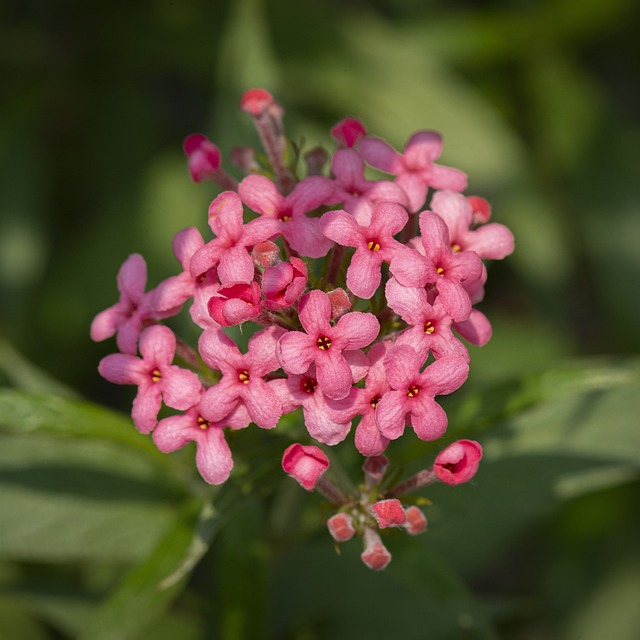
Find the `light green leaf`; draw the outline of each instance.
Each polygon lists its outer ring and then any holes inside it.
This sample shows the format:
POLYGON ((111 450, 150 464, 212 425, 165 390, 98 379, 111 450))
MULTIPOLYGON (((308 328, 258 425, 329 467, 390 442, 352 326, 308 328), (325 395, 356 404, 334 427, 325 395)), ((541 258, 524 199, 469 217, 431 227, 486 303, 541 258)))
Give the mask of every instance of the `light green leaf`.
POLYGON ((79 640, 133 640, 140 637, 142 633, 157 620, 185 586, 185 579, 174 582, 170 586, 163 588, 162 584, 168 575, 173 574, 182 561, 192 542, 196 516, 195 504, 190 504, 180 515, 168 532, 158 541, 153 550, 142 562, 131 570, 99 609, 81 635, 79 640))

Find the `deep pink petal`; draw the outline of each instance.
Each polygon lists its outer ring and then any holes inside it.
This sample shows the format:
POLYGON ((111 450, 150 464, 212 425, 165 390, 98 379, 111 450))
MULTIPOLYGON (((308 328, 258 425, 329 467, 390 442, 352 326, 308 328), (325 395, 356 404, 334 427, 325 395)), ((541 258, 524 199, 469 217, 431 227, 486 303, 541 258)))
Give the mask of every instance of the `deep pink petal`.
POLYGON ((430 282, 435 282, 436 276, 435 269, 432 264, 415 250, 408 247, 404 250, 398 251, 394 257, 390 265, 390 270, 393 275, 403 286, 418 287, 423 287, 430 282))
POLYGON ((434 189, 440 190, 445 189, 456 191, 462 191, 466 190, 468 183, 468 178, 465 173, 455 168, 434 164, 427 170, 427 179, 430 186, 434 189))
POLYGON ((200 407, 202 415, 205 419, 215 422, 222 422, 235 409, 239 401, 239 394, 238 385, 236 384, 227 377, 223 377, 219 383, 207 389, 202 396, 200 407))
POLYGON ((422 382, 429 390, 431 396, 448 394, 458 389, 467 380, 469 369, 469 363, 465 358, 458 356, 446 356, 436 360, 426 368, 422 375, 422 382))
POLYGON ((472 309, 468 319, 461 323, 455 324, 455 329, 460 335, 471 343, 478 346, 482 346, 488 342, 492 334, 492 327, 487 317, 481 312, 476 309, 472 309))
POLYGON ((225 371, 242 367, 244 364, 243 358, 239 351, 237 346, 230 337, 225 334, 221 329, 211 328, 203 332, 200 337, 198 344, 198 350, 205 363, 214 369, 225 371))
POLYGON ((468 294, 462 285, 457 282, 444 278, 440 278, 436 284, 438 292, 438 299, 442 304, 452 318, 454 322, 461 322, 467 320, 471 311, 471 302, 468 294))
POLYGON ((184 414, 167 417, 159 421, 153 432, 153 440, 159 450, 165 453, 170 453, 180 449, 190 442, 194 440, 196 432, 199 428, 197 421, 197 411, 192 410, 184 414))
POLYGON ((378 234, 382 237, 387 238, 394 236, 402 230, 408 221, 408 215, 406 209, 400 205, 393 202, 380 202, 374 208, 369 229, 370 232, 378 234))
POLYGON ((440 156, 442 151, 442 138, 440 134, 434 131, 426 130, 414 133, 406 144, 403 155, 407 166, 413 168, 419 168, 428 166, 440 156))
POLYGON ((184 270, 189 271, 191 258, 205 243, 198 229, 193 227, 189 227, 177 233, 174 237, 172 243, 174 253, 184 270))
POLYGON ((341 245, 355 247, 366 246, 366 240, 364 234, 364 228, 359 225, 352 215, 342 210, 334 210, 324 214, 320 220, 320 228, 325 236, 341 245))
POLYGON ((351 427, 351 421, 341 422, 337 421, 328 415, 323 405, 318 402, 308 402, 303 406, 304 423, 310 435, 316 440, 325 444, 332 446, 344 440, 349 432, 351 427))
POLYGON ((218 276, 222 285, 227 285, 239 283, 251 283, 254 278, 254 266, 253 261, 245 247, 241 245, 237 245, 227 249, 221 253, 218 268, 218 276))
POLYGON ((116 343, 121 352, 129 354, 136 354, 138 349, 138 339, 140 335, 144 317, 140 314, 135 314, 122 322, 119 327, 116 337, 116 343))
POLYGON ((329 200, 335 188, 332 180, 322 176, 310 176, 298 183, 294 189, 286 198, 286 204, 290 207, 293 216, 298 217, 315 209, 329 200))
POLYGON ((250 248, 255 245, 279 236, 283 225, 280 221, 267 218, 259 218, 246 223, 239 238, 238 243, 250 248))
POLYGON ((249 363, 252 376, 263 376, 280 368, 280 364, 276 355, 276 346, 279 339, 287 332, 283 329, 276 326, 270 326, 254 334, 249 340, 248 345, 247 360, 249 363))
POLYGON ((424 361, 416 351, 411 347, 407 345, 397 345, 389 349, 384 361, 385 370, 389 384, 393 389, 397 389, 406 393, 406 388, 415 381, 418 376, 424 361))
POLYGON ((299 319, 305 330, 314 341, 320 334, 325 336, 331 332, 331 328, 329 322, 331 315, 331 303, 326 293, 319 290, 312 290, 309 294, 305 295, 300 301, 299 306, 299 319))
POLYGON ((138 357, 128 354, 117 353, 105 356, 99 363, 98 368, 100 375, 109 381, 116 384, 134 384, 138 385, 147 379, 148 371, 148 366, 138 357))
POLYGON ((218 238, 224 239, 227 242, 235 242, 241 235, 243 228, 243 209, 240 197, 235 191, 225 191, 218 195, 213 201, 209 207, 208 214, 209 225, 218 238))
POLYGON ((380 454, 385 451, 389 443, 389 439, 382 435, 377 426, 375 420, 374 413, 372 410, 370 413, 363 415, 361 420, 356 429, 355 438, 355 445, 359 452, 366 456, 375 456, 380 454))
POLYGON ((428 189, 427 181, 419 174, 413 173, 404 173, 399 175, 395 182, 402 188, 407 195, 409 203, 409 211, 416 212, 424 207, 428 189))
POLYGON ((129 256, 121 266, 117 276, 118 288, 121 293, 129 300, 134 301, 138 301, 144 293, 147 279, 147 268, 145 260, 141 255, 136 253, 129 256))
POLYGON ((467 238, 467 250, 474 251, 483 259, 501 260, 512 253, 514 249, 514 238, 512 232, 504 225, 497 223, 490 223, 477 229, 473 232, 471 237, 467 238))
POLYGON ((406 287, 400 284, 395 277, 391 277, 387 282, 385 289, 385 295, 388 306, 406 322, 413 325, 422 322, 424 307, 432 307, 428 302, 427 294, 425 288, 410 287, 406 287))
POLYGON ((139 348, 145 362, 156 365, 163 366, 171 364, 175 353, 176 343, 176 338, 172 331, 167 327, 163 325, 154 325, 145 329, 140 336, 139 348))
POLYGON ((316 258, 324 257, 332 247, 332 242, 323 235, 320 226, 320 220, 317 218, 311 218, 301 217, 296 219, 294 218, 284 224, 282 234, 293 250, 305 257, 316 258))

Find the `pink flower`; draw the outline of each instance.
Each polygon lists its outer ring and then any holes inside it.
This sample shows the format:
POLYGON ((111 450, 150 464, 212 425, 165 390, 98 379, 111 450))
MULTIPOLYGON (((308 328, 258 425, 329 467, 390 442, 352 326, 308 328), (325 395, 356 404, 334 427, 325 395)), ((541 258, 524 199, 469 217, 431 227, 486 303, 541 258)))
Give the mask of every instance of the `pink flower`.
POLYGON ((183 148, 188 160, 188 165, 191 176, 194 182, 198 183, 215 175, 220 168, 221 162, 221 155, 218 147, 202 134, 191 134, 183 141, 183 148))
POLYGON ((380 529, 395 526, 403 526, 406 521, 406 515, 403 507, 399 500, 395 498, 376 501, 371 507, 372 512, 380 529))
POLYGON ((421 131, 414 134, 407 143, 402 154, 393 149, 386 141, 375 137, 365 137, 359 145, 359 153, 368 164, 385 172, 397 176, 396 183, 407 193, 410 211, 417 212, 425 203, 428 187, 435 189, 449 189, 462 192, 467 186, 467 175, 456 169, 435 164, 442 151, 442 137, 434 131, 421 131))
POLYGON ((209 206, 209 225, 217 237, 212 240, 196 251, 191 260, 190 271, 192 276, 198 277, 217 265, 217 273, 221 283, 225 285, 240 283, 251 283, 254 278, 254 264, 247 248, 265 241, 279 232, 278 225, 275 220, 260 219, 244 224, 242 203, 238 194, 232 191, 224 191, 209 206))
POLYGON ((239 184, 239 193, 243 202, 266 219, 273 220, 274 225, 293 249, 301 255, 313 258, 318 258, 326 255, 332 245, 319 230, 319 218, 310 218, 305 215, 325 202, 334 193, 334 185, 328 178, 320 176, 309 177, 298 183, 289 195, 282 196, 274 183, 264 176, 258 175, 249 175, 239 184))
POLYGON ((175 355, 176 340, 172 330, 159 324, 144 329, 140 337, 140 350, 142 358, 127 354, 111 354, 102 359, 99 365, 99 373, 109 381, 118 384, 133 384, 138 386, 138 392, 133 403, 132 417, 137 428, 143 433, 150 433, 157 424, 157 416, 163 400, 169 407, 180 410, 185 410, 195 405, 200 397, 201 385, 196 374, 171 364, 175 355))
POLYGON ((432 363, 422 373, 420 370, 425 360, 409 345, 397 345, 389 351, 385 359, 387 377, 391 390, 384 393, 376 408, 376 419, 378 428, 383 435, 391 440, 399 438, 403 432, 409 415, 411 425, 419 438, 428 441, 437 439, 445 432, 447 425, 447 415, 435 400, 433 396, 449 394, 461 386, 467 378, 469 367, 467 359, 457 356, 445 356, 432 363))
POLYGON ((199 352, 205 362, 211 367, 222 372, 222 378, 219 383, 206 390, 200 405, 203 416, 208 420, 215 422, 221 421, 235 410, 238 404, 244 405, 251 420, 261 428, 270 429, 276 425, 282 414, 281 404, 273 388, 261 377, 278 369, 279 365, 275 353, 276 342, 284 331, 278 327, 272 326, 258 332, 249 340, 247 354, 242 354, 234 342, 219 329, 207 329, 201 336, 199 342, 199 352))
POLYGON ((120 268, 117 278, 117 284, 120 295, 120 299, 116 304, 101 312, 93 320, 90 330, 91 339, 97 342, 105 340, 116 334, 116 342, 121 352, 133 355, 137 353, 138 338, 144 322, 155 317, 151 301, 151 295, 144 292, 147 280, 147 269, 145 259, 139 254, 131 254, 120 268))
POLYGON ((390 440, 381 434, 376 422, 375 413, 377 405, 384 394, 390 389, 387 379, 384 360, 391 343, 387 342, 376 342, 369 351, 368 355, 370 366, 366 376, 364 389, 357 389, 357 399, 355 408, 358 414, 362 416, 355 433, 355 446, 362 455, 369 456, 368 461, 383 457, 379 455, 386 449, 390 440))
POLYGON ((380 325, 374 315, 369 313, 353 312, 343 315, 333 327, 330 323, 331 304, 327 294, 315 289, 302 298, 299 304, 299 319, 306 332, 292 331, 284 334, 279 340, 276 353, 282 367, 287 373, 300 374, 305 373, 311 364, 315 362, 318 382, 325 395, 338 400, 349 395, 352 383, 352 372, 348 362, 342 352, 361 349, 371 343, 379 333, 380 325))
POLYGON ((357 248, 347 270, 347 286, 354 295, 364 299, 370 299, 379 287, 381 279, 381 266, 383 262, 389 263, 403 246, 392 237, 401 231, 408 221, 408 215, 402 207, 394 203, 381 203, 374 206, 370 221, 366 224, 359 224, 352 215, 340 210, 327 212, 320 220, 320 226, 325 236, 341 245, 357 248))
POLYGON ((353 519, 348 513, 340 512, 329 518, 327 522, 327 526, 332 537, 338 542, 345 542, 352 538, 355 534, 355 530, 353 524, 353 519))
POLYGON ((255 88, 246 91, 241 98, 240 105, 241 110, 254 117, 258 117, 276 104, 272 94, 266 90, 261 88, 255 88))
POLYGON ((410 327, 401 333, 395 344, 406 344, 413 347, 424 361, 431 352, 436 359, 446 355, 456 355, 469 359, 468 351, 462 343, 451 332, 452 320, 447 311, 437 297, 432 306, 428 301, 428 296, 425 288, 403 287, 393 276, 388 280, 385 290, 385 295, 389 307, 405 321, 410 327))
POLYGON ((473 206, 469 199, 458 193, 451 191, 438 191, 433 197, 430 204, 431 210, 444 220, 449 230, 450 241, 452 248, 455 252, 464 251, 474 251, 483 259, 501 260, 514 251, 514 237, 510 230, 504 225, 497 223, 485 224, 475 229, 471 229, 473 222, 473 206))
POLYGON ((373 204, 380 202, 393 202, 404 206, 408 205, 407 197, 402 188, 392 182, 383 180, 373 181, 364 178, 364 162, 353 149, 340 149, 334 154, 332 162, 332 171, 335 177, 334 196, 325 204, 333 204, 342 203, 345 210, 354 215, 357 221, 364 225, 368 225, 373 209, 373 204))
POLYGON ((482 455, 482 447, 478 442, 464 439, 454 442, 438 454, 434 463, 434 470, 440 481, 449 485, 455 485, 466 482, 472 478, 477 471, 482 455))
POLYGON ((472 251, 454 252, 451 248, 447 226, 439 216, 429 211, 424 211, 420 215, 421 240, 424 256, 410 248, 398 252, 390 264, 390 271, 402 285, 409 287, 435 286, 441 303, 455 322, 461 322, 467 319, 471 311, 471 301, 464 285, 474 282, 482 277, 483 265, 478 255, 472 251))
POLYGON ((352 117, 346 117, 331 128, 331 135, 338 143, 341 148, 352 148, 356 147, 358 143, 366 134, 366 129, 360 120, 352 117))
POLYGON ((199 403, 193 407, 187 410, 185 414, 172 416, 160 420, 153 432, 153 439, 159 450, 165 453, 169 453, 182 448, 191 441, 196 442, 196 465, 202 477, 209 483, 215 485, 221 484, 227 480, 233 467, 232 455, 224 436, 223 428, 228 426, 233 427, 242 426, 243 417, 232 413, 226 420, 216 423, 206 420, 201 414, 199 403))
POLYGON ((308 491, 312 491, 320 478, 329 466, 329 461, 325 453, 319 448, 315 446, 307 446, 296 443, 291 445, 285 450, 282 460, 282 467, 285 472, 299 482, 300 485, 308 491))
POLYGON ((263 273, 262 282, 262 289, 265 299, 263 303, 264 308, 274 311, 287 308, 295 302, 307 286, 307 268, 305 263, 293 255, 288 262, 283 262, 266 268, 263 273))
POLYGON ((313 364, 306 373, 302 375, 290 374, 287 379, 274 380, 272 384, 279 398, 283 408, 283 413, 289 413, 297 407, 302 405, 304 423, 311 437, 320 442, 332 446, 344 440, 351 429, 351 421, 355 414, 354 405, 357 390, 353 387, 345 398, 338 400, 331 399, 325 395, 319 387, 316 377, 315 368, 313 364))

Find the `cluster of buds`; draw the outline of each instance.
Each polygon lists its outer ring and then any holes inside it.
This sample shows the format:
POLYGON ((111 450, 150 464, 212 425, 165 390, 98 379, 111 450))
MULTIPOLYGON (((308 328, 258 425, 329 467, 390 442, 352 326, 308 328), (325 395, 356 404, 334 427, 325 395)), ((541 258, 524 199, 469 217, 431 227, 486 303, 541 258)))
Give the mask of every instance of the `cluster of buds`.
POLYGON ((251 148, 233 149, 231 160, 245 175, 239 183, 222 168, 222 154, 212 141, 197 133, 183 143, 193 181, 211 180, 222 190, 209 206, 208 223, 214 237, 207 241, 193 226, 177 233, 172 248, 183 270, 146 292, 146 262, 138 253, 128 257, 118 273, 119 302, 97 315, 91 326, 92 339, 99 341, 115 336, 119 351, 100 360, 99 373, 110 382, 138 386, 131 415, 139 432, 151 434, 159 450, 168 453, 196 442, 196 467, 206 482, 218 485, 228 480, 234 462, 224 429, 276 428, 282 416, 300 408, 310 440, 331 447, 346 440, 355 421, 354 445, 366 459, 364 488, 348 498, 322 474, 329 464, 325 453, 316 445, 293 444, 285 453, 282 466, 307 489, 318 488, 339 510, 329 522, 330 533, 340 542, 357 533, 365 541, 364 561, 375 570, 384 567, 390 558, 376 529, 399 525, 412 534, 426 529, 426 519, 416 507, 403 508, 398 497, 438 479, 452 485, 473 476, 482 453, 478 443, 462 440, 443 450, 432 467, 396 487, 385 486, 386 448, 410 426, 420 440, 435 441, 445 434, 448 416, 434 398, 457 390, 468 377, 469 352, 461 339, 483 346, 491 336, 491 323, 475 306, 483 297, 487 272, 483 261, 501 259, 513 251, 513 234, 503 225, 489 222, 491 208, 483 198, 463 195, 468 179, 462 171, 435 163, 443 149, 440 135, 432 131, 415 132, 401 153, 372 135, 355 118, 346 118, 330 130, 337 147, 332 155, 319 147, 302 155, 284 136, 283 109, 265 89, 253 89, 244 94, 239 107, 252 117, 266 153, 257 155, 251 148), (189 300, 191 320, 202 330, 196 347, 180 339, 163 321, 178 314, 189 300), (244 353, 224 329, 236 325, 255 327, 244 353), (388 179, 368 179, 365 164, 388 175, 388 179))

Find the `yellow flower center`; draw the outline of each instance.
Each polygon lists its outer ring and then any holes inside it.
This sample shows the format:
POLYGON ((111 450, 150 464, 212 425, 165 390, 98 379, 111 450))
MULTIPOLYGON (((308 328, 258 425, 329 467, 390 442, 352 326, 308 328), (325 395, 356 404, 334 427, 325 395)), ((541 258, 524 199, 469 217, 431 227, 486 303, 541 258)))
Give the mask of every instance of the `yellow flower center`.
POLYGON ((382 248, 378 242, 372 240, 368 242, 367 246, 369 250, 374 251, 378 251, 382 248))
POLYGON ((408 387, 407 392, 407 396, 409 397, 413 397, 417 396, 420 390, 418 386, 414 385, 412 385, 408 387))
POLYGON ((156 368, 156 369, 153 370, 151 374, 151 378, 154 383, 156 383, 160 381, 162 376, 160 370, 156 368))
POLYGON ((435 330, 435 327, 431 321, 426 321, 424 324, 424 332, 427 334, 433 334, 435 330))
POLYGON ((320 350, 328 350, 331 346, 331 341, 328 337, 324 336, 320 336, 317 340, 317 345, 320 350))
POLYGON ((246 370, 242 370, 244 371, 239 372, 238 377, 240 381, 244 384, 249 384, 250 378, 249 372, 246 370))

